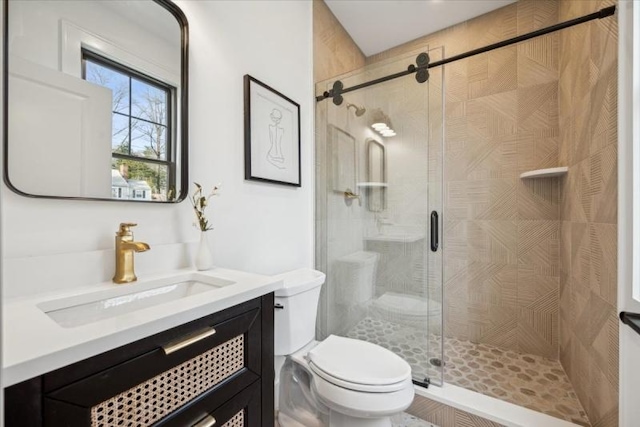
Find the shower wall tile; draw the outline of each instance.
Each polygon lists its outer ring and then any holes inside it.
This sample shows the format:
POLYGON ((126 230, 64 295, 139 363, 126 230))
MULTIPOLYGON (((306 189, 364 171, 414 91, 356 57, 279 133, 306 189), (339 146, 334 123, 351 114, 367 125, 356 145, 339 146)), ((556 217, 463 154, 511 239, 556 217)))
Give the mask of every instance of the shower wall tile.
MULTIPOLYGON (((561 199, 559 180, 521 180, 518 175, 529 170, 558 166, 562 136, 558 103, 561 95, 558 81, 562 64, 559 58, 560 36, 555 34, 450 64, 443 69, 445 74, 444 219, 444 249, 445 333, 449 336, 525 351, 554 358, 558 357, 559 276, 560 236, 559 215, 562 208, 570 205, 561 199)), ((367 58, 367 65, 419 50, 425 46, 443 46, 447 57, 553 24, 558 22, 558 1, 522 0, 491 13, 367 58)))
POLYGON ((572 222, 571 227, 571 250, 570 271, 572 279, 575 283, 588 288, 590 283, 591 265, 591 242, 589 234, 589 225, 585 223, 572 222))
MULTIPOLYGON (((552 34, 534 39, 522 44, 517 45, 517 79, 518 87, 522 88, 541 84, 542 83, 557 83, 558 77, 558 51, 559 43, 557 34, 552 34)), ((527 2, 528 6, 532 2, 527 2)))
POLYGON ((510 38, 517 36, 517 27, 518 15, 517 13, 518 5, 511 5, 498 9, 492 13, 483 15, 467 22, 469 34, 469 48, 472 49, 478 48, 510 38))
MULTIPOLYGON (((617 31, 615 19, 599 20, 498 51, 450 64, 444 68, 445 79, 444 212, 444 328, 447 336, 528 352, 560 360, 594 426, 617 427, 617 389, 618 377, 616 300, 617 110, 617 31), (569 174, 559 179, 519 180, 519 174, 528 170, 569 165, 569 174)), ((422 50, 427 46, 444 46, 446 57, 576 17, 616 3, 612 0, 521 0, 496 11, 366 58, 368 65, 422 50)), ((441 409, 430 407, 428 414, 418 415, 440 425, 456 425, 454 420, 445 424, 441 409)))
MULTIPOLYGON (((515 191, 517 200, 517 219, 524 220, 557 220, 559 208, 559 187, 558 180, 554 179, 529 179, 525 180, 516 180, 517 187, 515 191)), ((527 170, 539 169, 544 167, 536 167, 527 170)))
POLYGON ((519 221, 517 232, 517 253, 518 265, 531 267, 536 275, 558 278, 559 274, 559 225, 558 221, 532 220, 527 221, 519 221))
POLYGON ((512 307, 504 307, 491 304, 487 305, 482 305, 470 303, 468 308, 469 314, 469 339, 473 342, 480 342, 504 348, 516 348, 517 344, 517 309, 512 307))
MULTIPOLYGON (((446 101, 452 103, 459 103, 469 99, 469 72, 467 64, 463 61, 461 62, 455 62, 448 65, 445 70, 446 76, 446 85, 447 97, 446 101)), ((453 113, 447 104, 447 113, 449 114, 453 113)))
POLYGON ((517 92, 517 116, 518 130, 524 132, 530 131, 537 135, 544 135, 550 131, 555 131, 558 126, 558 82, 556 80, 549 83, 531 85, 520 88, 517 92))
POLYGON ((465 220, 470 218, 470 206, 467 199, 467 182, 462 180, 458 181, 450 181, 446 179, 446 176, 449 175, 449 168, 446 168, 445 175, 445 180, 444 189, 445 195, 444 199, 445 201, 444 206, 445 218, 451 220, 465 220))
POLYGON ((517 78, 517 49, 515 46, 490 52, 486 55, 482 55, 470 58, 468 62, 468 98, 472 99, 516 89, 518 85, 517 78))
POLYGON ((517 178, 517 160, 518 156, 517 149, 518 144, 517 135, 512 133, 486 138, 476 134, 472 131, 469 137, 473 140, 482 142, 476 144, 470 145, 467 151, 467 174, 466 179, 473 182, 478 180, 501 179, 517 178))
POLYGON ((518 178, 506 179, 480 180, 480 178, 465 180, 466 194, 465 201, 468 205, 468 218, 476 220, 514 220, 517 216, 517 202, 516 191, 518 183, 518 178))
MULTIPOLYGON (((488 140, 496 136, 514 134, 517 132, 517 114, 518 110, 517 106, 518 100, 517 91, 513 90, 506 92, 498 93, 469 100, 466 107, 467 127, 467 131, 475 136, 484 138, 488 140)), ((472 135, 468 136, 472 139, 472 135)))
POLYGON ((563 179, 562 194, 563 192, 563 206, 562 217, 575 222, 586 223, 591 216, 591 206, 592 202, 591 191, 591 160, 587 158, 581 162, 570 167, 569 172, 563 179))
POLYGON ((557 11, 557 0, 537 0, 535 1, 525 1, 518 5, 517 12, 517 31, 519 35, 552 25, 556 23, 558 18, 557 11))
POLYGON ((571 237, 571 233, 572 223, 568 220, 563 220, 559 221, 560 233, 560 249, 559 268, 561 273, 569 277, 571 270, 571 258, 572 254, 571 237))
POLYGON ((517 288, 516 283, 518 268, 514 265, 489 263, 472 262, 467 269, 468 278, 467 283, 470 284, 468 290, 468 297, 471 305, 486 306, 490 305, 514 308, 517 306, 517 288))
POLYGON ((595 82, 591 92, 591 108, 590 115, 591 119, 590 123, 591 145, 590 149, 592 153, 607 146, 616 144, 618 138, 617 129, 617 68, 617 63, 609 57, 610 52, 615 52, 616 46, 606 46, 607 49, 605 53, 598 53, 602 56, 601 60, 607 63, 604 68, 592 67, 591 80, 595 82))
POLYGON ((589 178, 590 178, 589 193, 591 197, 590 204, 590 221, 601 223, 615 224, 617 221, 617 188, 618 184, 617 175, 617 144, 609 144, 602 149, 595 148, 592 152, 590 159, 590 163, 589 178))
POLYGON ((590 281, 591 289, 598 295, 614 307, 617 301, 617 224, 605 224, 591 223, 589 231, 591 255, 590 260, 590 281))
POLYGON ((552 127, 547 129, 537 130, 519 130, 517 134, 517 174, 532 170, 558 166, 559 146, 559 139, 560 133, 558 127, 552 127))
POLYGON ((446 241, 447 249, 447 258, 450 262, 451 268, 445 270, 445 280, 454 274, 458 269, 453 267, 456 264, 462 262, 466 263, 468 259, 468 222, 460 220, 452 220, 445 217, 443 228, 444 233, 447 237, 446 241))
POLYGON ((519 308, 528 308, 533 309, 542 301, 548 299, 550 295, 557 291, 559 286, 559 277, 541 275, 536 272, 534 267, 530 265, 518 265, 517 270, 517 304, 519 308))
POLYGON ((424 297, 428 297, 425 286, 424 250, 424 239, 416 242, 390 242, 367 240, 365 250, 379 254, 375 290, 376 296, 380 296, 387 292, 392 292, 424 297))
MULTIPOLYGON (((560 181, 561 254, 560 259, 561 280, 560 293, 560 360, 575 388, 577 394, 593 426, 618 427, 618 324, 616 304, 617 296, 617 33, 617 19, 603 19, 560 32, 559 120, 560 124, 560 159, 570 166, 568 175, 560 181)), ((559 1, 559 19, 565 20, 589 13, 617 2, 609 0, 569 1, 559 1)))
POLYGON ((533 307, 520 309, 518 313, 517 344, 518 350, 523 353, 535 354, 552 359, 558 358, 558 333, 557 292, 552 292, 539 299, 537 304, 533 307))
POLYGON ((365 57, 358 47, 327 6, 322 0, 313 0, 314 67, 314 82, 319 82, 356 69, 363 67, 365 63, 365 57))
POLYGON ((518 246, 517 235, 517 223, 514 221, 506 221, 493 220, 489 221, 469 221, 468 228, 469 261, 517 265, 518 260, 517 257, 518 246))

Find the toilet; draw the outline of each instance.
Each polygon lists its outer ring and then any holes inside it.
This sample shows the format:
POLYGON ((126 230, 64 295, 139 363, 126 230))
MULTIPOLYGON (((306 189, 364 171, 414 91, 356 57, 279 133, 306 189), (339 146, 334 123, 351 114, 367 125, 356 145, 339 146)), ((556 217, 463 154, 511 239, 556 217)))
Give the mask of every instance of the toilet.
POLYGON ((433 299, 389 290, 385 290, 382 295, 376 296, 376 272, 379 263, 380 253, 368 251, 358 251, 336 259, 333 279, 336 284, 332 304, 342 304, 349 307, 348 313, 337 319, 328 319, 330 330, 348 331, 364 317, 368 317, 418 329, 423 329, 428 324, 428 331, 435 335, 441 335, 441 304, 433 299))
POLYGON ((411 369, 407 362, 389 350, 368 342, 332 335, 321 341, 315 341, 316 318, 321 287, 325 280, 325 274, 311 269, 300 269, 277 276, 284 281, 284 287, 275 292, 275 335, 276 405, 280 427, 391 427, 390 417, 408 408, 414 397, 411 369))

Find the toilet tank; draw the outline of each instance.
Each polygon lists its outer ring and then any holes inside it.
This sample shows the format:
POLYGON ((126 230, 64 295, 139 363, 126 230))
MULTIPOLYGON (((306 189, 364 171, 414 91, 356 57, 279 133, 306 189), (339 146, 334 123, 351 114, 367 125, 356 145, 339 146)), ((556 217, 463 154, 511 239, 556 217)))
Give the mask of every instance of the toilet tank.
POLYGON ((340 258, 335 261, 335 275, 336 303, 341 303, 346 305, 361 304, 368 302, 373 298, 377 263, 380 255, 376 252, 358 251, 340 258))
POLYGON ((275 292, 274 328, 275 340, 275 356, 289 355, 300 349, 312 341, 315 336, 317 313, 321 287, 325 280, 325 273, 312 269, 304 268, 274 276, 284 281, 284 287, 275 292))

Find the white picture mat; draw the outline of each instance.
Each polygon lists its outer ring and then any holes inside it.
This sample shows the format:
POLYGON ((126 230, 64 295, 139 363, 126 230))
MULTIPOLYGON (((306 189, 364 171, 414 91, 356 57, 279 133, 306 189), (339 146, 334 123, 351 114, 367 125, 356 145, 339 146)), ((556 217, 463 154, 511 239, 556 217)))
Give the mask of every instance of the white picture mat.
POLYGON ((299 138, 298 107, 294 104, 251 80, 250 87, 251 174, 253 177, 289 183, 299 184, 299 138))

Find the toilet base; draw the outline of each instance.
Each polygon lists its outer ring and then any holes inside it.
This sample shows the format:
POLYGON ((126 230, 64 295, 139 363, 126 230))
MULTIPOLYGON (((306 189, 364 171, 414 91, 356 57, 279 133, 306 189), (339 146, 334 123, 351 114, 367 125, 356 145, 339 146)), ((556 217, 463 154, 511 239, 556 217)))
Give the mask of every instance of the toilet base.
POLYGON ((329 427, 393 427, 389 417, 370 419, 372 418, 356 418, 334 411, 330 411, 329 427))

